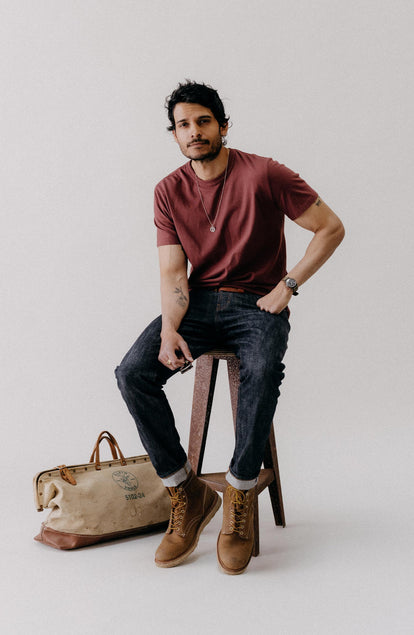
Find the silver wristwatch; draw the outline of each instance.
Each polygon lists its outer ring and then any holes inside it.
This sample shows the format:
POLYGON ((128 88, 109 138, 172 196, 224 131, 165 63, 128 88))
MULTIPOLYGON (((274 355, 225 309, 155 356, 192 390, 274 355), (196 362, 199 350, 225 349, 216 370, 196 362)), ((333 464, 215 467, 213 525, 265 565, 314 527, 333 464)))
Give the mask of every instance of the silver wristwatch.
POLYGON ((286 276, 283 280, 288 288, 292 290, 293 291, 293 295, 298 295, 298 285, 295 279, 288 276, 286 276))

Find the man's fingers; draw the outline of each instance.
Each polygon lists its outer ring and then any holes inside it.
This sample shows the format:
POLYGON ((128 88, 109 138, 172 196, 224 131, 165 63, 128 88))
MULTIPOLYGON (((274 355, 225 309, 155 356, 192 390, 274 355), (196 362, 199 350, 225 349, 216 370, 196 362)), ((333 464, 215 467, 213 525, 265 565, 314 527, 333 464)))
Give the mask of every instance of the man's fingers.
POLYGON ((266 301, 262 299, 257 301, 257 306, 263 311, 271 312, 271 308, 270 303, 266 302, 266 301))
POLYGON ((261 299, 263 300, 260 300, 256 303, 260 310, 274 314, 278 314, 282 312, 283 310, 287 305, 283 305, 280 303, 274 303, 261 299))
POLYGON ((180 344, 180 348, 186 360, 192 362, 194 361, 188 346, 184 339, 180 344))
POLYGON ((159 357, 158 355, 158 360, 169 369, 173 369, 178 368, 180 364, 177 364, 178 360, 174 352, 164 347, 160 352, 159 357))
POLYGON ((166 357, 168 358, 159 358, 159 361, 164 365, 171 370, 174 370, 180 367, 182 364, 179 360, 175 360, 170 357, 166 357))
POLYGON ((193 360, 191 353, 187 344, 183 338, 180 335, 176 334, 171 338, 166 338, 162 340, 162 342, 158 359, 161 363, 172 370, 175 370, 181 368, 188 361, 192 362, 193 360))
POLYGON ((160 353, 158 360, 162 363, 168 368, 174 370, 181 368, 185 363, 186 360, 193 361, 187 345, 177 348, 174 352, 166 350, 160 353), (179 355, 181 351, 182 355, 179 355))

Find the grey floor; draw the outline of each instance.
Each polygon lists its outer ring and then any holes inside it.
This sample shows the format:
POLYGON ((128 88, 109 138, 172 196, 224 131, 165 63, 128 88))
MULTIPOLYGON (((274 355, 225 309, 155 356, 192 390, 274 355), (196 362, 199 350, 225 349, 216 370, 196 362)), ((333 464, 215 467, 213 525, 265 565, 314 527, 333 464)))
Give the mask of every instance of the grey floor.
MULTIPOLYGON (((174 569, 157 569, 153 563, 153 554, 160 539, 160 534, 137 537, 72 552, 61 552, 32 541, 42 519, 31 506, 30 492, 24 492, 20 501, 11 501, 7 513, 3 513, 2 543, 1 610, 2 633, 34 635, 51 632, 91 635, 115 633, 217 633, 301 635, 306 634, 365 634, 380 635, 412 633, 414 629, 412 593, 413 585, 413 512, 410 503, 411 487, 403 480, 404 464, 410 450, 402 438, 394 441, 394 464, 385 466, 360 443, 358 453, 346 452, 336 457, 320 444, 322 460, 314 463, 308 453, 306 438, 302 447, 289 448, 281 434, 280 450, 287 524, 285 529, 274 527, 268 494, 264 492, 260 498, 261 553, 242 576, 226 576, 217 569, 215 545, 221 519, 221 510, 203 533, 198 548, 185 564, 174 569)), ((29 481, 31 476, 22 469, 15 477, 29 481)))

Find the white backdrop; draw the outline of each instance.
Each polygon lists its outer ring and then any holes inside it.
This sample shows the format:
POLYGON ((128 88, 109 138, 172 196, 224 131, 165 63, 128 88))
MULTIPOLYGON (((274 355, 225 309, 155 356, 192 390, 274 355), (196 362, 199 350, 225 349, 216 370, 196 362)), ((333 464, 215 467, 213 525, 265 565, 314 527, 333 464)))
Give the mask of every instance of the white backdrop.
MULTIPOLYGON (((160 179, 185 161, 167 129, 164 99, 185 77, 208 83, 220 91, 232 123, 227 145, 273 158, 298 171, 343 220, 348 234, 336 254, 292 301, 292 330, 278 414, 279 451, 286 493, 305 509, 310 496, 352 502, 358 510, 369 509, 380 518, 389 504, 402 521, 409 515, 412 430, 413 337, 410 317, 413 306, 411 271, 413 219, 411 207, 413 123, 412 52, 413 9, 410 0, 355 0, 241 1, 81 0, 0 1, 1 138, 2 344, 3 500, 7 500, 3 544, 15 544, 16 552, 41 521, 32 508, 31 478, 40 468, 87 460, 99 430, 112 430, 127 455, 142 452, 133 422, 117 390, 113 370, 141 330, 159 311, 158 267, 152 212, 153 187, 160 179), (10 530, 11 518, 15 517, 18 500, 19 531, 10 530)), ((227 391, 222 374, 206 456, 206 468, 224 469, 231 455, 232 443, 227 391)), ((187 438, 193 374, 173 379, 168 389, 185 445, 187 438)), ((288 221, 288 259, 291 266, 300 258, 311 236, 288 221)))

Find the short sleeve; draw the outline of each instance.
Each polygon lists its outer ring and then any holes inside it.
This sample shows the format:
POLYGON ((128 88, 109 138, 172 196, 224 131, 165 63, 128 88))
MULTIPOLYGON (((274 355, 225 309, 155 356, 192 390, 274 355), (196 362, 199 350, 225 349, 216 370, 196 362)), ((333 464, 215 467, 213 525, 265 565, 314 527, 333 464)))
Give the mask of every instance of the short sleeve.
POLYGON ((180 244, 172 216, 167 194, 162 187, 159 183, 154 190, 154 220, 157 230, 157 245, 158 247, 166 245, 180 244))
POLYGON ((315 202, 318 196, 317 192, 312 188, 296 173, 284 165, 270 159, 268 169, 268 177, 273 199, 277 205, 290 219, 295 220, 315 202))

